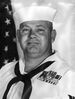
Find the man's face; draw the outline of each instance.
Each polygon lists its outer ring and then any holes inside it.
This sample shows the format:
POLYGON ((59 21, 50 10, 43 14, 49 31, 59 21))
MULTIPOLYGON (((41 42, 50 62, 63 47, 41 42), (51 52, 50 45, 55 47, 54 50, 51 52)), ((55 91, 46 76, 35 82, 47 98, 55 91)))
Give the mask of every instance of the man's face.
POLYGON ((22 23, 20 26, 20 30, 18 38, 20 43, 20 45, 24 53, 25 54, 26 54, 32 57, 37 57, 41 55, 45 55, 43 54, 48 53, 51 47, 51 35, 50 31, 49 22, 45 21, 29 21, 22 23))

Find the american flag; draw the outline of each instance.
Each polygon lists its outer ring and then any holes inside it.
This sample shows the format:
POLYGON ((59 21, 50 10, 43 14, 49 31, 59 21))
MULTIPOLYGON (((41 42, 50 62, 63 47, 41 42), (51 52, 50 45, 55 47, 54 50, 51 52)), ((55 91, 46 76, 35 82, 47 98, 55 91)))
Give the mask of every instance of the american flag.
POLYGON ((12 61, 14 61, 18 60, 18 56, 16 44, 15 33, 15 26, 12 14, 12 7, 11 9, 10 1, 8 2, 3 1, 5 2, 0 2, 0 68, 6 64, 12 61))

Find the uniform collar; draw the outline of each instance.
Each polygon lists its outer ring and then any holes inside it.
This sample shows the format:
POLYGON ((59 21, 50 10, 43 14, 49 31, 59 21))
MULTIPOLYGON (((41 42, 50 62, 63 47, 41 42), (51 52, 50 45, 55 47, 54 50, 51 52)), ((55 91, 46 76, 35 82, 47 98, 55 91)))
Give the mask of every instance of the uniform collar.
MULTIPOLYGON (((25 61, 24 63, 22 59, 19 59, 19 66, 21 74, 26 74, 26 72, 24 71, 25 65, 25 61)), ((56 53, 54 54, 53 54, 45 59, 41 64, 42 64, 48 61, 55 61, 56 59, 57 53, 56 53)))

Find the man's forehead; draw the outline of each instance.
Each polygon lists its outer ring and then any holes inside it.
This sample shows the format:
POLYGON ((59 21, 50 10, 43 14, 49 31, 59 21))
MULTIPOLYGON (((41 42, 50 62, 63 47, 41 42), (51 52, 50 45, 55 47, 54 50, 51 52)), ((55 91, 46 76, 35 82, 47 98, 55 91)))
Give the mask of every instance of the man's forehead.
POLYGON ((44 21, 38 20, 33 21, 35 20, 31 21, 26 21, 20 24, 20 28, 25 27, 33 26, 40 27, 47 27, 52 24, 52 23, 48 21, 46 21, 42 20, 44 21))

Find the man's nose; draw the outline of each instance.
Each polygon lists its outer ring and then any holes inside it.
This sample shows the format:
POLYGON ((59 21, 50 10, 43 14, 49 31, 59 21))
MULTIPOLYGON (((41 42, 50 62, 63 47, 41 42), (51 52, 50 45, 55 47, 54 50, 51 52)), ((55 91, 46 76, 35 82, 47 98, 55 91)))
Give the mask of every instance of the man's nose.
POLYGON ((31 30, 29 36, 29 37, 33 38, 36 37, 36 34, 34 30, 31 30))

